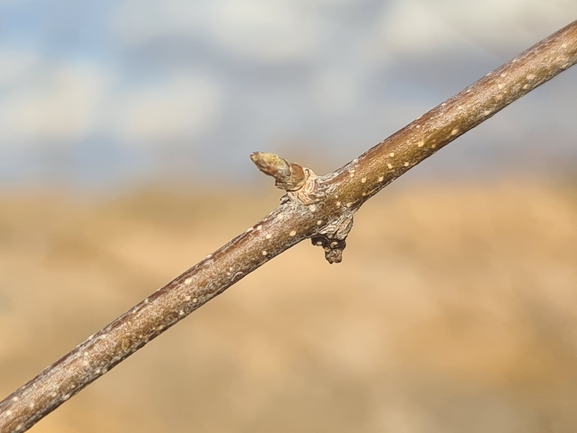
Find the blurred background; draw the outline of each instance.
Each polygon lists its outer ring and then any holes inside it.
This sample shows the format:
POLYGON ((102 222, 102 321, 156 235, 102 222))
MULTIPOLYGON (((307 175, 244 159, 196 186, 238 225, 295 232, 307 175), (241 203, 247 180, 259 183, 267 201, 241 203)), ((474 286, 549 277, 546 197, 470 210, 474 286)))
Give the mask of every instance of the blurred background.
MULTIPOLYGON (((131 306, 274 209, 281 193, 251 165, 248 156, 254 150, 273 151, 323 173, 330 172, 549 34, 577 18, 575 0, 267 0, 154 0, 140 1, 0 0, 0 398, 8 394, 131 306)), ((577 424, 577 121, 577 69, 569 70, 522 99, 405 175, 360 209, 341 264, 328 266, 320 250, 305 242, 267 264, 111 371, 34 427, 33 432, 294 432, 572 432, 577 424)))

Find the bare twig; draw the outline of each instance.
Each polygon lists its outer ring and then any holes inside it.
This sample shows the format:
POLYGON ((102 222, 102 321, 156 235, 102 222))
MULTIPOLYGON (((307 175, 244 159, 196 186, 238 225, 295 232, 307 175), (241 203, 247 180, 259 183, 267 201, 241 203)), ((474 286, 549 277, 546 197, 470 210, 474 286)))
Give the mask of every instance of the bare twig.
POLYGON ((365 201, 402 174, 459 136, 495 114, 506 106, 577 62, 577 21, 552 35, 435 108, 335 172, 319 178, 310 170, 271 154, 255 153, 251 157, 261 171, 275 178, 277 186, 287 192, 278 208, 241 234, 138 304, 17 390, 0 403, 0 433, 24 431, 83 388, 180 320, 266 262, 306 238, 324 248, 326 259, 331 263, 340 262, 347 235, 352 227, 353 215, 365 201))

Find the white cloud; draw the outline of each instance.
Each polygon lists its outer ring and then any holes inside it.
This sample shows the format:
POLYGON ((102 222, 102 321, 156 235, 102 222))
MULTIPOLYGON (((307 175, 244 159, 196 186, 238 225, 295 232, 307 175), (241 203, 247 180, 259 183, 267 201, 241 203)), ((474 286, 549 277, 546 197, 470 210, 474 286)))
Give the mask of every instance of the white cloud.
POLYGON ((129 45, 142 43, 152 38, 160 36, 183 34, 192 35, 200 35, 205 32, 206 12, 206 2, 202 0, 193 1, 181 0, 152 0, 144 2, 137 0, 124 0, 115 10, 111 17, 111 28, 121 43, 129 45))
POLYGON ((108 86, 106 74, 96 66, 83 64, 56 64, 39 60, 34 62, 25 62, 12 69, 13 73, 4 77, 4 82, 16 81, 14 71, 23 76, 16 84, 6 87, 0 100, 0 145, 34 145, 49 142, 64 146, 83 137, 94 128, 97 115, 108 86))
POLYGON ((209 77, 187 72, 166 77, 156 84, 130 87, 119 85, 113 72, 95 64, 50 61, 39 56, 24 52, 0 50, 0 146, 73 146, 80 140, 96 132, 119 138, 119 142, 133 145, 162 144, 167 140, 193 137, 213 127, 220 120, 221 102, 221 92, 218 83, 209 77))
POLYGON ((350 112, 358 101, 362 77, 355 71, 349 71, 335 69, 331 70, 322 70, 317 79, 312 83, 312 97, 317 109, 324 114, 333 115, 338 115, 350 112))
POLYGON ((13 86, 28 73, 32 71, 39 62, 40 58, 32 53, 14 49, 9 49, 4 47, 0 49, 0 90, 5 86, 13 86))
POLYGON ((303 59, 311 57, 315 53, 322 38, 322 20, 299 2, 284 0, 244 0, 240 2, 236 0, 222 0, 212 2, 210 14, 212 19, 210 31, 222 45, 236 52, 262 61, 271 62, 303 59))
POLYGON ((447 25, 451 26, 465 34, 471 35, 475 40, 481 40, 496 44, 529 44, 537 42, 534 36, 543 37, 572 21, 577 14, 577 2, 562 0, 463 0, 459 1, 451 0, 436 0, 435 5, 431 7, 431 12, 439 16, 445 16, 447 25))
POLYGON ((305 2, 285 0, 213 0, 209 1, 155 0, 144 2, 133 0, 127 0, 116 10, 112 20, 112 28, 124 44, 141 44, 155 37, 176 35, 197 37, 207 39, 234 53, 264 62, 281 62, 309 58, 315 53, 322 38, 321 28, 323 20, 308 7, 305 2))
POLYGON ((113 117, 109 119, 109 126, 120 139, 134 145, 153 144, 163 145, 163 141, 182 138, 190 138, 209 130, 217 124, 220 118, 221 106, 221 92, 218 84, 208 77, 189 74, 181 74, 166 80, 154 86, 133 88, 118 95, 115 101, 110 104, 116 108, 112 111, 113 117))
POLYGON ((390 65, 394 54, 414 55, 431 52, 447 46, 454 47, 456 41, 460 39, 460 35, 435 15, 430 13, 429 7, 418 0, 408 0, 393 2, 390 7, 382 11, 379 21, 368 40, 369 53, 368 57, 390 65))
POLYGON ((417 55, 436 51, 461 50, 467 44, 477 44, 500 47, 519 46, 526 47, 569 22, 568 16, 577 16, 577 2, 567 2, 563 0, 439 0, 432 1, 415 0, 395 0, 389 7, 383 10, 380 21, 371 37, 371 54, 384 57, 394 53, 401 53, 407 55, 417 55))

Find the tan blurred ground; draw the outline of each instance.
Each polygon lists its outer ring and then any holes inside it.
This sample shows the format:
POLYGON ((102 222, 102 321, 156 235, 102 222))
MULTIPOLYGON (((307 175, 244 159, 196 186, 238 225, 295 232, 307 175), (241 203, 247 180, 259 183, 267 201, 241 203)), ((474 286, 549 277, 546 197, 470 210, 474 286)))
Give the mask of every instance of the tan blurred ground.
MULTIPOLYGON (((342 264, 329 266, 320 250, 305 242, 265 265, 111 371, 34 427, 32 432, 392 432, 396 433, 443 432, 574 432, 577 425, 577 189, 520 181, 481 186, 462 184, 392 188, 371 201, 358 213, 342 264)), ((275 196, 224 194, 213 198, 156 190, 110 200, 89 201, 53 192, 0 193, 0 392, 3 397, 148 294, 253 223, 277 205, 275 196)))

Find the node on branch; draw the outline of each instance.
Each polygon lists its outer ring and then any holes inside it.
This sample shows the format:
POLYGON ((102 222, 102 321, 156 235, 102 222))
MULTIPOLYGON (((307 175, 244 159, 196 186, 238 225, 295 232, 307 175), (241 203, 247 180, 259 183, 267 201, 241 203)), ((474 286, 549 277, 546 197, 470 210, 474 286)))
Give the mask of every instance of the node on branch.
POLYGON ((275 178, 277 187, 284 190, 288 193, 281 200, 285 202, 290 201, 299 205, 304 205, 302 212, 314 214, 315 230, 310 236, 313 245, 322 247, 325 252, 325 258, 330 264, 342 262, 342 253, 346 246, 346 238, 353 225, 353 215, 355 210, 345 206, 335 206, 331 212, 330 207, 321 205, 329 197, 322 184, 328 180, 321 177, 317 177, 312 170, 295 163, 291 163, 276 154, 260 152, 254 152, 250 157, 260 171, 275 178))

